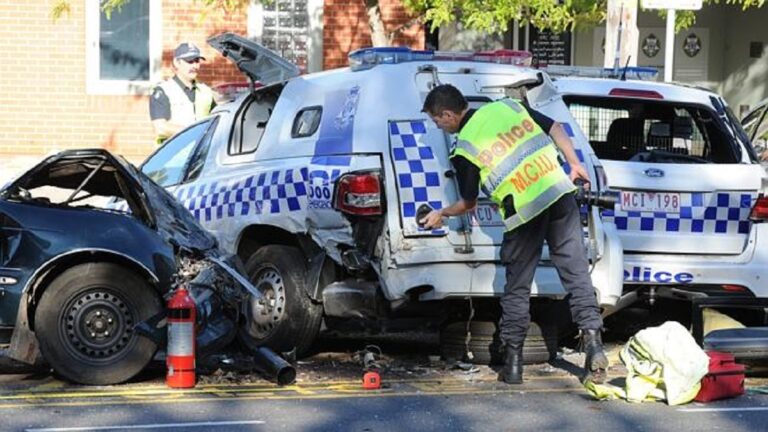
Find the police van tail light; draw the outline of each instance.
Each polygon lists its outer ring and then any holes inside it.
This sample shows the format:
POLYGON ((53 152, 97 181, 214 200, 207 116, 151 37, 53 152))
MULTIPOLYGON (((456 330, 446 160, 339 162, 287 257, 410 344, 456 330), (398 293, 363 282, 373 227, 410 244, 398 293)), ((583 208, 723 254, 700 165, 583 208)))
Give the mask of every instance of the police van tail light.
POLYGON ((750 215, 750 219, 754 222, 762 222, 768 220, 768 197, 761 195, 757 199, 751 211, 750 215))
POLYGON ((364 216, 379 215, 383 214, 382 197, 382 190, 381 177, 379 171, 370 171, 368 172, 356 172, 343 175, 338 180, 336 185, 335 204, 335 208, 345 213, 364 216))
POLYGON ((664 99, 663 95, 655 91, 649 90, 643 90, 623 88, 613 88, 609 93, 610 96, 617 96, 637 98, 654 99, 664 99))

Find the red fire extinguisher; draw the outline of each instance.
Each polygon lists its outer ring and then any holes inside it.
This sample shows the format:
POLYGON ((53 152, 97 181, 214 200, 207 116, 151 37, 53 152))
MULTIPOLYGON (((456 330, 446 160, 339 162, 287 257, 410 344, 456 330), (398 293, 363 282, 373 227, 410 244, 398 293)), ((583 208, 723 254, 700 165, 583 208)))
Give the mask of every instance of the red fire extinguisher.
POLYGON ((188 291, 183 287, 179 287, 168 301, 167 306, 168 317, 167 321, 168 327, 167 360, 167 369, 166 384, 172 388, 189 388, 194 387, 196 382, 195 367, 195 334, 196 306, 188 291))

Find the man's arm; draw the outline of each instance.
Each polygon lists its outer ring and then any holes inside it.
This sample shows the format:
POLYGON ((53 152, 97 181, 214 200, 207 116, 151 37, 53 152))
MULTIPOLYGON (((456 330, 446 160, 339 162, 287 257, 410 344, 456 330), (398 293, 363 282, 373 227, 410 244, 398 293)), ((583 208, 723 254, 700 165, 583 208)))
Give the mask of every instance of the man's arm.
POLYGON ((443 226, 443 217, 458 216, 462 215, 476 208, 477 200, 468 201, 460 198, 458 201, 447 207, 438 210, 434 210, 429 213, 422 219, 419 222, 424 224, 425 229, 439 228, 443 226))
POLYGON ((558 148, 560 149, 571 168, 570 178, 573 182, 578 178, 583 179, 588 185, 589 181, 589 177, 585 169, 579 160, 574 149, 573 144, 571 140, 560 123, 554 122, 548 133, 552 138, 558 148))
POLYGON ((184 126, 170 121, 171 115, 170 101, 162 88, 158 86, 154 90, 150 98, 149 103, 150 118, 156 135, 167 138, 173 135, 182 129, 184 126))
POLYGON ((458 185, 460 199, 449 206, 439 210, 434 210, 428 214, 421 221, 426 229, 438 228, 443 225, 442 217, 458 216, 462 215, 470 211, 476 207, 479 192, 480 172, 479 168, 472 164, 462 156, 453 156, 451 161, 455 168, 458 185))
POLYGON ((157 119, 151 121, 156 134, 163 137, 170 137, 178 132, 183 129, 184 126, 176 123, 172 123, 170 120, 164 119, 157 119))

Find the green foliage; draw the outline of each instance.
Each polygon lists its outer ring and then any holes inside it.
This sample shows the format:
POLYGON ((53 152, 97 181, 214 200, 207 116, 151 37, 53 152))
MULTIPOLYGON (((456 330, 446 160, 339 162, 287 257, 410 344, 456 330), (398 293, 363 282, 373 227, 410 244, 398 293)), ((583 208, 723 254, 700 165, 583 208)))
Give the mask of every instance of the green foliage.
MULTIPOLYGON (((431 22, 432 30, 446 23, 457 21, 462 23, 467 28, 480 31, 495 33, 507 31, 512 22, 516 20, 525 25, 530 23, 540 29, 557 32, 590 28, 601 24, 606 18, 607 0, 401 0, 412 13, 424 16, 426 22, 431 22)), ((762 7, 766 0, 704 0, 704 4, 719 4, 738 5, 744 10, 754 7, 762 7)), ((676 15, 676 30, 682 30, 695 24, 695 11, 678 11, 676 15)), ((664 17, 667 11, 659 11, 660 16, 664 17)))
POLYGON ((54 21, 58 20, 65 14, 69 16, 71 12, 71 8, 68 0, 56 0, 52 8, 51 12, 51 16, 54 21))
POLYGON ((116 10, 119 12, 124 4, 128 3, 131 0, 100 0, 101 8, 105 14, 108 20, 109 18, 110 20, 112 12, 116 10))
MULTIPOLYGON (((763 6, 766 0, 702 0, 705 6, 709 4, 716 5, 722 4, 731 5, 736 5, 741 6, 742 11, 754 7, 759 8, 763 6)), ((695 12, 697 11, 681 10, 676 12, 675 29, 676 32, 686 29, 694 25, 696 21, 695 12)), ((659 15, 666 18, 666 11, 660 11, 659 15)))
MULTIPOLYGON (((468 28, 491 33, 499 33, 507 31, 512 22, 516 20, 523 25, 530 23, 540 29, 558 32, 590 28, 601 24, 606 18, 607 0, 400 0, 414 14, 424 17, 424 22, 431 22, 432 31, 443 24, 458 21, 468 28)), ((260 0, 194 0, 203 5, 202 16, 216 10, 232 13, 246 10, 249 5, 260 0)), ((703 4, 722 4, 740 6, 743 11, 753 7, 762 7, 766 0, 703 0, 703 4)), ((680 31, 695 24, 695 11, 678 11, 676 15, 676 30, 680 31)), ((55 20, 70 12, 70 0, 56 0, 50 14, 55 20)), ((108 18, 114 10, 119 11, 121 7, 132 0, 100 0, 102 9, 108 18)), ((665 17, 667 11, 659 11, 660 16, 665 17)), ((262 3, 269 3, 275 0, 261 0, 262 3)))
POLYGON ((530 23, 540 28, 559 32, 597 25, 605 19, 607 0, 449 0, 402 0, 405 6, 414 13, 424 15, 426 21, 431 22, 433 30, 443 24, 458 20, 468 28, 488 32, 505 32, 512 22, 516 20, 524 25, 530 23))

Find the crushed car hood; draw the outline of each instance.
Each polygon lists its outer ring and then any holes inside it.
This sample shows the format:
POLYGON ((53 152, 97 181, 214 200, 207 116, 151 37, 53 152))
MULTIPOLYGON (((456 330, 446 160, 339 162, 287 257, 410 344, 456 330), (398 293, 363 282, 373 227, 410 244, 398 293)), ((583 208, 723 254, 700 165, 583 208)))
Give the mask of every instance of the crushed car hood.
POLYGON ((83 150, 67 150, 47 158, 0 191, 0 198, 19 193, 20 187, 29 190, 39 187, 55 187, 67 189, 76 189, 81 186, 81 191, 101 196, 118 196, 123 197, 130 212, 151 228, 156 229, 163 239, 175 247, 217 255, 217 243, 214 237, 202 228, 190 213, 167 192, 121 157, 114 155, 103 149, 87 149, 83 150))

